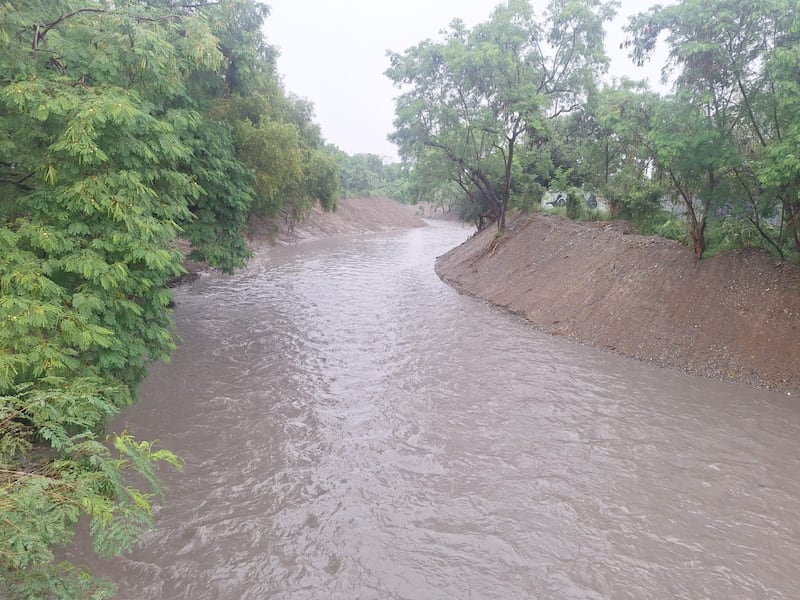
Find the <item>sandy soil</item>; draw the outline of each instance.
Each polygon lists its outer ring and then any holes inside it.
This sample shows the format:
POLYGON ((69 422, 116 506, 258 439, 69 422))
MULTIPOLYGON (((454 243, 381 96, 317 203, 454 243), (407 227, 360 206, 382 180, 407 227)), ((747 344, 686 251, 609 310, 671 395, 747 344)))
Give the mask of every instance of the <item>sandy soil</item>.
POLYGON ((684 372, 788 391, 800 391, 800 269, 758 250, 738 251, 697 262, 688 249, 673 241, 630 234, 625 223, 578 223, 552 214, 512 217, 506 234, 498 239, 494 226, 482 232, 439 259, 435 268, 442 279, 463 291, 521 315, 542 330, 684 372))

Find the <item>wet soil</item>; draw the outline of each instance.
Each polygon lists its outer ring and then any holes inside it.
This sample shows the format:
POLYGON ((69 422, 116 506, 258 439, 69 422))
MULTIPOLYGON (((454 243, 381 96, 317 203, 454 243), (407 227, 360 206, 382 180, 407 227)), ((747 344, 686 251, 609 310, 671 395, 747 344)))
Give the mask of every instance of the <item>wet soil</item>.
POLYGON ((513 216, 501 237, 492 226, 438 259, 436 269, 442 279, 462 291, 524 316, 537 328, 638 359, 693 374, 793 392, 800 391, 800 269, 759 250, 734 251, 697 262, 689 249, 674 241, 632 234, 624 222, 579 223, 554 215, 513 216))

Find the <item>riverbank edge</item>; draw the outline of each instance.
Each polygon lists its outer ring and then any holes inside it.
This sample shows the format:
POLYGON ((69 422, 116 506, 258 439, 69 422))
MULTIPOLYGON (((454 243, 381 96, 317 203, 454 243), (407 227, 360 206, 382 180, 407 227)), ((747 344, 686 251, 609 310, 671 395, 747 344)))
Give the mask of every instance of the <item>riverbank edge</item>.
POLYGON ((335 211, 326 211, 317 205, 303 215, 302 219, 294 223, 281 220, 270 220, 252 219, 248 231, 248 240, 252 248, 267 246, 298 244, 321 239, 412 228, 426 226, 415 207, 384 197, 340 198, 335 211))
MULTIPOLYGON (((317 205, 305 214, 299 222, 290 224, 282 220, 252 218, 246 236, 248 245, 253 252, 268 247, 280 245, 294 245, 321 239, 412 228, 426 226, 417 207, 405 205, 392 199, 381 197, 339 199, 336 211, 325 211, 317 205)), ((170 288, 196 280, 203 272, 214 270, 207 262, 185 259, 182 264, 186 273, 172 280, 170 288)), ((191 251, 191 244, 186 240, 181 240, 179 246, 187 257, 191 251)))
POLYGON ((625 222, 580 223, 553 214, 513 215, 503 235, 491 226, 437 259, 435 269, 441 279, 458 290, 525 318, 538 330, 684 373, 793 393, 800 392, 800 269, 758 250, 735 251, 697 262, 689 250, 675 241, 632 234, 625 222))

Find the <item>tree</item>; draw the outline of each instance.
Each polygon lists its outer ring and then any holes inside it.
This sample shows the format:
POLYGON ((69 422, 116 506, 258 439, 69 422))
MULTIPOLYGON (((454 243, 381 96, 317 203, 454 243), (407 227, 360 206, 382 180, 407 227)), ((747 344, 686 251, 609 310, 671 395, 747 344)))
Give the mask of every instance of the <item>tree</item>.
POLYGON ((235 268, 242 266, 251 253, 245 240, 248 216, 252 210, 254 199, 254 175, 237 156, 233 127, 229 122, 216 120, 205 114, 192 122, 182 138, 184 142, 192 151, 192 158, 189 170, 194 181, 198 186, 198 196, 189 202, 190 217, 181 221, 184 236, 190 240, 192 248, 189 258, 200 261, 206 261, 229 273, 235 268))
MULTIPOLYGON (((230 268, 246 253, 240 229, 250 204, 250 175, 236 158, 232 127, 204 111, 215 102, 213 80, 223 81, 229 90, 245 85, 248 61, 226 62, 201 5, 159 1, 27 0, 0 5, 0 523, 0 579, 5 593, 18 598, 105 597, 109 590, 68 565, 53 565, 52 546, 68 542, 80 517, 87 516, 96 551, 102 555, 124 552, 150 524, 151 501, 162 492, 154 471, 157 463, 181 464, 174 455, 124 433, 105 436, 105 423, 123 407, 129 405, 150 361, 167 357, 174 347, 168 282, 181 272, 182 255, 175 247, 183 228, 190 231, 202 253, 230 268)), ((243 0, 222 1, 213 10, 254 5, 243 0)))
POLYGON ((675 191, 682 200, 687 214, 688 229, 696 257, 701 259, 705 248, 705 232, 712 207, 720 206, 726 195, 722 192, 727 191, 724 182, 731 173, 732 166, 736 160, 734 146, 731 142, 730 131, 715 127, 703 110, 677 99, 662 102, 653 122, 653 128, 649 134, 657 164, 667 175, 675 191))
POLYGON ((614 15, 610 5, 595 1, 556 0, 549 4, 541 22, 537 21, 530 3, 519 0, 513 0, 496 8, 489 21, 469 30, 458 19, 452 23, 443 42, 424 41, 400 54, 390 53, 391 66, 386 75, 404 90, 397 101, 396 131, 392 136, 405 158, 419 160, 427 153, 432 153, 450 165, 450 177, 502 230, 512 190, 512 177, 518 148, 526 137, 543 128, 545 120, 578 108, 606 64, 603 48, 603 22, 614 15))
POLYGON ((281 219, 290 225, 297 221, 318 202, 324 210, 335 210, 339 192, 339 172, 334 150, 325 145, 319 127, 313 120, 313 107, 309 102, 286 94, 277 82, 263 74, 260 80, 250 84, 251 93, 244 95, 235 93, 217 98, 209 108, 209 117, 226 124, 232 131, 233 152, 237 161, 243 165, 250 179, 243 184, 252 187, 252 199, 248 206, 250 215, 270 220, 281 219))
POLYGON ((305 169, 306 193, 308 197, 316 199, 324 210, 333 212, 336 208, 340 193, 339 178, 340 171, 338 162, 330 151, 325 149, 310 150, 305 169))
POLYGON ((398 199, 397 189, 398 181, 402 176, 398 169, 390 164, 385 164, 383 159, 375 154, 360 154, 348 155, 342 151, 337 151, 336 156, 340 169, 341 189, 344 197, 369 197, 386 196, 398 199))
POLYGON ((647 218, 660 209, 660 197, 667 193, 658 185, 655 158, 649 134, 653 128, 653 121, 660 98, 642 82, 624 80, 613 86, 607 86, 591 97, 584 110, 569 118, 572 122, 566 142, 577 147, 572 164, 563 164, 563 169, 580 165, 578 184, 600 193, 607 202, 612 215, 639 221, 647 218))
MULTIPOLYGON (((795 2, 791 2, 789 11, 785 5, 780 5, 774 21, 782 25, 770 29, 771 50, 763 60, 764 70, 762 86, 751 102, 756 106, 752 120, 756 121, 758 114, 761 118, 761 127, 752 126, 753 136, 763 148, 763 154, 754 160, 754 170, 759 184, 778 198, 780 203, 780 233, 777 242, 770 240, 782 256, 785 245, 789 245, 793 250, 796 258, 800 259, 800 162, 796 150, 800 141, 800 123, 796 117, 800 108, 800 80, 797 73, 797 65, 800 58, 800 24, 798 17, 800 6, 795 2)), ((764 235, 758 220, 759 209, 755 209, 753 223, 764 235)))
MULTIPOLYGON (((705 212, 716 210, 745 213, 769 244, 780 251, 780 245, 766 231, 759 217, 772 211, 768 205, 783 207, 781 240, 785 226, 800 251, 800 207, 793 192, 792 167, 781 161, 788 171, 775 165, 787 149, 782 143, 783 134, 795 119, 788 96, 784 96, 796 78, 795 72, 780 68, 781 56, 786 56, 797 43, 797 2, 778 0, 756 3, 749 0, 716 0, 712 2, 685 0, 669 7, 658 6, 631 19, 627 29, 632 37, 627 43, 633 59, 640 63, 648 58, 664 33, 670 56, 664 70, 665 76, 674 76, 677 101, 674 108, 693 107, 695 117, 691 121, 702 129, 683 128, 684 141, 665 144, 675 150, 683 143, 682 152, 709 152, 693 156, 704 163, 703 202, 708 204, 705 212)), ((692 206, 687 206, 696 253, 703 248, 703 218, 695 218, 692 206)), ((687 166, 692 157, 684 156, 687 166)), ((679 185, 675 188, 686 198, 679 185)))

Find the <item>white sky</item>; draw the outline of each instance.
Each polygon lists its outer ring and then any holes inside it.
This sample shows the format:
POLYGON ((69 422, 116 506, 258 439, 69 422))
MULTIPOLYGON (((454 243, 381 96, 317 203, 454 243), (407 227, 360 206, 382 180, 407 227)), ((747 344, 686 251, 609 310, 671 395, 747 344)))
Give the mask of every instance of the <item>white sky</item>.
MULTIPOLYGON (((437 39, 439 32, 458 16, 470 26, 486 20, 501 0, 266 0, 272 11, 264 27, 267 40, 279 48, 278 68, 287 90, 312 102, 325 139, 349 154, 372 153, 395 161, 397 149, 385 138, 393 131, 394 99, 399 92, 383 74, 389 65, 386 50, 401 52, 427 38, 437 39)), ((606 26, 607 51, 612 61, 610 75, 618 77, 624 75, 636 79, 649 78, 654 85, 658 82, 660 64, 656 61, 648 70, 636 68, 618 47, 624 36, 622 29, 629 15, 645 10, 654 0, 623 0, 616 19, 606 26)))

